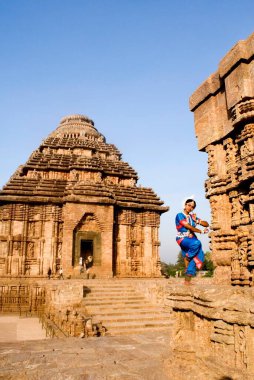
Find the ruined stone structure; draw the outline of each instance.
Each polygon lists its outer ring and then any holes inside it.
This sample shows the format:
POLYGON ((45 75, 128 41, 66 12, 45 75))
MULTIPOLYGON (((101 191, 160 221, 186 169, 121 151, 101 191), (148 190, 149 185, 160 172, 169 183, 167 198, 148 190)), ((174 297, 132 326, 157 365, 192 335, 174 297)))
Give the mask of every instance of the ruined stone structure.
POLYGON ((213 260, 216 266, 215 277, 217 282, 235 285, 242 285, 253 286, 254 274, 254 142, 254 33, 245 41, 240 41, 221 61, 217 72, 211 75, 194 93, 190 99, 190 108, 194 112, 196 133, 198 140, 198 148, 208 154, 208 179, 206 183, 206 195, 210 202, 212 215, 212 222, 211 245, 213 260))
POLYGON ((168 300, 173 309, 176 320, 172 342, 173 356, 167 363, 172 375, 181 373, 179 379, 236 380, 250 380, 254 378, 253 356, 254 352, 254 289, 253 285, 254 267, 254 117, 254 33, 245 41, 240 41, 221 61, 217 72, 209 77, 196 91, 190 99, 190 108, 194 112, 195 126, 199 149, 208 153, 208 179, 206 183, 206 194, 210 202, 212 214, 212 224, 211 241, 212 257, 216 267, 214 285, 200 286, 187 287, 169 288, 168 300))
POLYGON ((26 163, 20 166, 0 192, 0 276, 46 276, 49 266, 55 274, 62 267, 65 275, 79 275, 80 262, 84 263, 88 256, 92 256, 92 275, 98 277, 126 276, 135 277, 155 277, 160 275, 159 242, 158 232, 160 221, 160 215, 168 209, 151 189, 137 186, 138 174, 126 163, 121 160, 121 154, 114 145, 106 143, 105 137, 97 131, 92 120, 83 115, 72 115, 62 119, 57 129, 52 132, 31 155, 26 163))
POLYGON ((173 308, 176 321, 174 328, 173 338, 171 343, 172 355, 167 361, 168 372, 175 378, 182 380, 204 380, 252 380, 254 376, 254 364, 253 360, 254 350, 254 311, 253 307, 254 293, 252 288, 224 285, 197 286, 192 287, 184 286, 173 286, 169 287, 168 302, 173 308))

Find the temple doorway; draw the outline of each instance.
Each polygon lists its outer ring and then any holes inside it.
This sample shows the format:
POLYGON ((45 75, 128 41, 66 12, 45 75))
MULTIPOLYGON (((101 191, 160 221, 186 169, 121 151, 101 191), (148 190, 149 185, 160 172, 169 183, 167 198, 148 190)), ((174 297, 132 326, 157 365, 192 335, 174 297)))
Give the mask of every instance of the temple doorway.
POLYGON ((83 265, 85 262, 87 267, 88 264, 90 267, 93 260, 93 240, 81 240, 80 243, 80 260, 82 257, 82 261, 83 265))
MULTIPOLYGON (((74 231, 73 244, 73 253, 72 262, 74 267, 82 265, 83 267, 86 260, 89 260, 90 264, 92 261, 92 266, 97 266, 95 267, 101 266, 101 236, 100 232, 90 231, 74 231)), ((91 266, 91 264, 88 265, 91 266)))

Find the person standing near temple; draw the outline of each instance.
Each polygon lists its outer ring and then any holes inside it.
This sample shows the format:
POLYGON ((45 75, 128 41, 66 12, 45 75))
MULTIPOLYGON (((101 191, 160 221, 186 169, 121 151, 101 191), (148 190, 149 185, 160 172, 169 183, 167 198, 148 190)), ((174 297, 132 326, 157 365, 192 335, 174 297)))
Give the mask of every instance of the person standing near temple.
POLYGON ((59 279, 64 279, 63 272, 63 268, 61 267, 59 271, 59 279))
POLYGON ((48 276, 49 281, 50 280, 52 273, 52 271, 50 267, 49 266, 47 274, 48 276))
POLYGON ((196 270, 201 269, 204 263, 204 254, 200 240, 197 238, 196 233, 205 234, 209 232, 209 223, 197 217, 193 211, 196 207, 196 203, 194 199, 189 198, 185 202, 183 211, 177 214, 175 220, 177 232, 176 240, 178 244, 181 248, 184 261, 185 265, 185 284, 189 285, 192 277, 196 275, 196 270), (206 228, 203 230, 195 226, 199 225, 206 228))

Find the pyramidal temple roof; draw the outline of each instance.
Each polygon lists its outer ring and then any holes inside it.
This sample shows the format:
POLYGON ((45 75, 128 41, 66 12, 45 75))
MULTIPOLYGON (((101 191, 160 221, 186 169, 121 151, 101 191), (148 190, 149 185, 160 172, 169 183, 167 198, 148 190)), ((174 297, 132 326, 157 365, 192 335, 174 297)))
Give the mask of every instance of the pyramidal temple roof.
POLYGON ((50 136, 58 137, 69 136, 67 135, 77 136, 85 138, 85 137, 89 138, 89 136, 94 136, 94 138, 100 138, 105 140, 104 136, 100 134, 94 126, 94 122, 86 116, 84 115, 72 115, 62 118, 62 119, 57 129, 53 132, 52 132, 50 136))
POLYGON ((45 202, 50 203, 81 202, 115 204, 122 207, 141 208, 163 212, 169 210, 151 189, 137 186, 138 175, 132 167, 121 159, 121 152, 112 144, 106 143, 106 139, 94 126, 94 122, 85 115, 71 115, 63 118, 58 126, 41 144, 31 155, 25 164, 20 166, 0 192, 0 202, 45 202))

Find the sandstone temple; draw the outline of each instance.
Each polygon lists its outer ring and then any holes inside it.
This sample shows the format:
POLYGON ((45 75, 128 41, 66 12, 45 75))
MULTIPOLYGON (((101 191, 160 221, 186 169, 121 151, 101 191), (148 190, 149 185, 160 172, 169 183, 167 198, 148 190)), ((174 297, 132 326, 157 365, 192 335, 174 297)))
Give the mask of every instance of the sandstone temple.
POLYGON ((161 213, 168 210, 151 188, 145 188, 137 185, 138 176, 128 163, 122 161, 120 152, 114 145, 106 143, 105 137, 95 128, 92 120, 82 115, 72 115, 63 118, 58 126, 31 155, 26 163, 20 166, 0 192, 0 277, 26 276, 35 277, 46 277, 49 267, 54 275, 62 268, 65 275, 74 276, 79 273, 80 264, 86 260, 88 256, 92 257, 92 275, 97 278, 117 276, 122 277, 160 277, 159 238, 158 233, 161 213))

